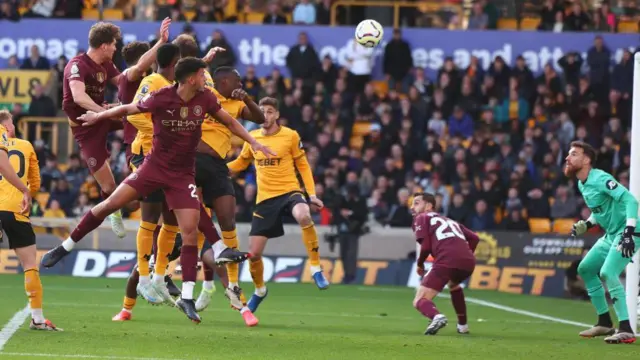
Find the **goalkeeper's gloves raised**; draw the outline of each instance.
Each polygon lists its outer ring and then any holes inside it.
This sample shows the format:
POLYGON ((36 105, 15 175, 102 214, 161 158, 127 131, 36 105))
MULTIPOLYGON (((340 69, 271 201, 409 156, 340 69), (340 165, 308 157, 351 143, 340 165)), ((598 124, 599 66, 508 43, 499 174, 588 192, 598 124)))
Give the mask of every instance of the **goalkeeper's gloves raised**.
POLYGON ((630 258, 634 256, 635 250, 635 246, 633 236, 635 229, 633 226, 626 226, 623 233, 617 248, 618 251, 621 252, 624 258, 630 258))
POLYGON ((572 226, 571 235, 573 237, 579 236, 585 233, 590 229, 595 226, 595 225, 588 221, 582 220, 581 220, 577 222, 572 226))

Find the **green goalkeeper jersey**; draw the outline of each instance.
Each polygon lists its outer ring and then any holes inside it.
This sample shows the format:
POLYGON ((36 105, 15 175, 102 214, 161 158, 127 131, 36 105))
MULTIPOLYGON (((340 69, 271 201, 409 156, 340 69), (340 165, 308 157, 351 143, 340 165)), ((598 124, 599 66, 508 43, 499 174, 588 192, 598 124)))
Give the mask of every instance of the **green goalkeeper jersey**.
POLYGON ((635 214, 631 206, 627 206, 629 198, 633 199, 633 197, 627 189, 616 181, 613 176, 606 172, 598 169, 591 169, 585 182, 578 180, 578 187, 583 197, 586 204, 592 212, 592 216, 607 234, 617 234, 622 232, 625 228, 627 219, 631 216, 637 220, 637 204, 635 207, 635 214))

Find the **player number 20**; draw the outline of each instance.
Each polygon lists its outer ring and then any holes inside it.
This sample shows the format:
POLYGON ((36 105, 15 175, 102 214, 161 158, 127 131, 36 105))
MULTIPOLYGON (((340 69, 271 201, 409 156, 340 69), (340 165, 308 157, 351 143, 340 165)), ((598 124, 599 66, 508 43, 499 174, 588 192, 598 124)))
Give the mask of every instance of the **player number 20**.
POLYGON ((436 230, 435 235, 438 241, 440 241, 454 237, 457 237, 461 239, 466 240, 466 239, 458 224, 454 221, 449 219, 445 219, 437 217, 432 217, 430 223, 431 226, 437 226, 436 230))
MULTIPOLYGON (((16 172, 18 177, 21 178, 24 176, 26 169, 26 162, 25 157, 23 153, 17 150, 12 150, 8 152, 8 157, 10 158, 13 156, 17 157, 19 161, 19 167, 17 171, 16 172)), ((2 178, 4 177, 0 176, 0 180, 4 179, 2 178)))
POLYGON ((195 185, 191 184, 187 186, 191 191, 191 197, 196 198, 198 198, 197 193, 197 187, 195 185))

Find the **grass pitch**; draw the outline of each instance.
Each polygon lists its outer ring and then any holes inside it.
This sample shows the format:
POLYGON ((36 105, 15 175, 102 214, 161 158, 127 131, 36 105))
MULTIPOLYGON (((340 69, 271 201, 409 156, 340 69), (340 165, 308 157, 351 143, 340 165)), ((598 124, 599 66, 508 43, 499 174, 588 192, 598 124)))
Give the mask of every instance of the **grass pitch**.
MULTIPOLYGON (((255 328, 246 328, 238 312, 231 310, 219 286, 211 305, 202 315, 203 321, 199 326, 192 323, 175 308, 151 306, 139 298, 132 321, 122 323, 112 322, 110 318, 121 309, 125 279, 97 279, 45 276, 43 280, 45 315, 64 331, 59 333, 30 331, 27 319, 0 350, 0 360, 17 359, 111 359, 115 360, 236 359, 429 359, 534 359, 538 360, 559 359, 637 358, 640 350, 636 345, 607 345, 600 339, 580 339, 577 334, 583 327, 532 317, 537 314, 589 325, 596 317, 589 303, 493 292, 465 290, 466 296, 486 303, 467 303, 471 335, 458 335, 455 330, 456 317, 449 299, 442 297, 436 300, 437 307, 449 317, 449 325, 436 336, 423 336, 427 321, 411 306, 414 291, 408 288, 347 286, 333 285, 326 291, 318 291, 313 284, 268 284, 269 295, 256 314, 261 323, 255 328), (498 304, 509 309, 502 310, 486 306, 498 304), (516 308, 530 313, 513 313, 516 308)), ((0 275, 0 329, 26 305, 22 275, 0 275)), ((253 291, 252 284, 244 284, 248 295, 253 291)))

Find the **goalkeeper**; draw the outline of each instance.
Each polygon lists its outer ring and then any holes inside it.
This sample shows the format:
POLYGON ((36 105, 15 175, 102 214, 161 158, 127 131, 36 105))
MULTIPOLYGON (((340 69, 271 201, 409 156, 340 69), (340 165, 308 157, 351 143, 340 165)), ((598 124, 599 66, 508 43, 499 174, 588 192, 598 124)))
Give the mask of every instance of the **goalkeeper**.
POLYGON ((595 326, 580 333, 581 337, 590 337, 605 336, 605 342, 610 344, 633 343, 636 339, 630 325, 625 292, 619 278, 622 272, 633 256, 640 241, 634 234, 638 215, 638 202, 628 190, 617 182, 610 174, 592 167, 596 159, 596 153, 593 147, 581 141, 576 141, 571 144, 564 171, 567 177, 575 176, 578 180, 578 186, 586 204, 590 208, 592 215, 585 221, 578 221, 573 227, 572 236, 580 235, 597 224, 605 231, 605 235, 599 239, 578 266, 578 273, 585 283, 591 301, 598 315, 598 321, 595 326), (614 329, 602 283, 603 281, 608 288, 619 323, 618 332, 614 329))

